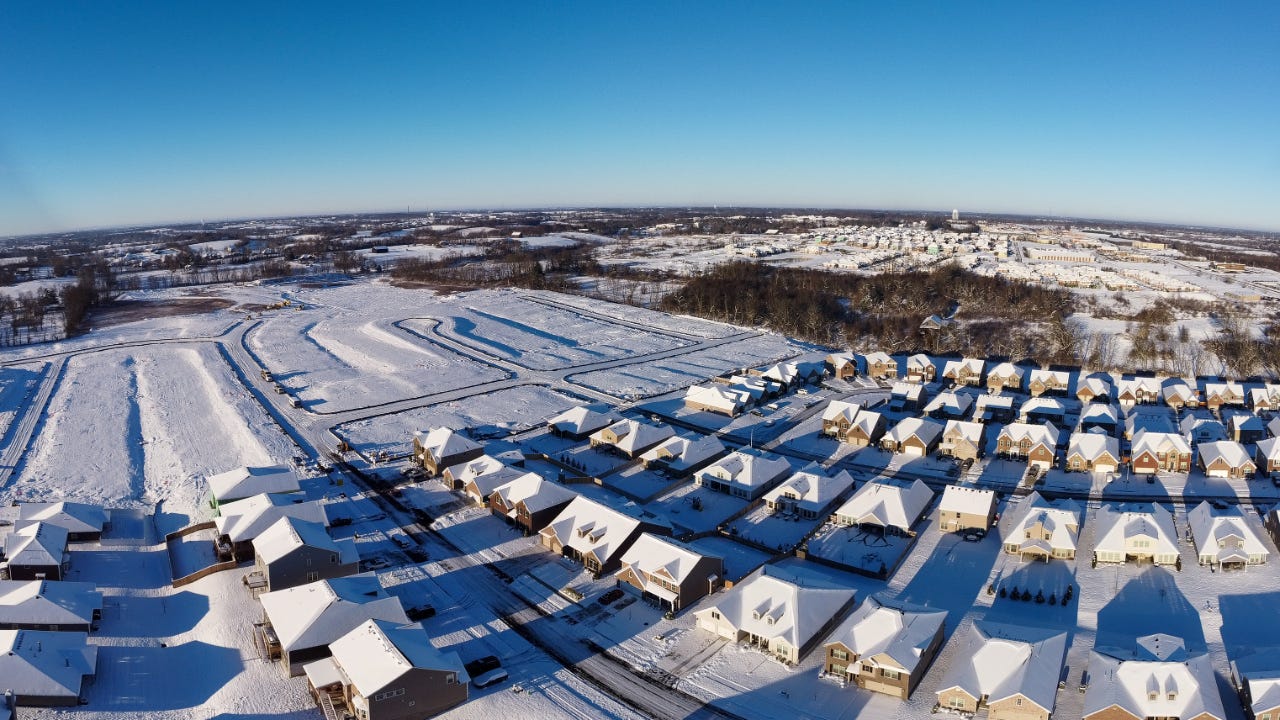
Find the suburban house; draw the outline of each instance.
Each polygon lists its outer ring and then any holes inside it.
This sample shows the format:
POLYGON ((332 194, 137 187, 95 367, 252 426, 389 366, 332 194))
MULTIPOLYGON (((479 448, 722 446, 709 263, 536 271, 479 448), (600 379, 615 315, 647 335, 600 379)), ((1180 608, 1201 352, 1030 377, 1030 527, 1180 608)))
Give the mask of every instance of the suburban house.
POLYGON ((867 690, 884 693, 904 700, 908 699, 932 663, 943 643, 946 612, 870 596, 829 637, 824 645, 826 658, 823 671, 825 675, 867 690))
POLYGON ((672 477, 684 477, 704 467, 724 455, 727 451, 724 445, 716 436, 708 435, 692 439, 676 436, 670 437, 640 455, 646 468, 664 473, 672 477))
POLYGON ((414 434, 412 455, 431 476, 439 475, 447 468, 479 457, 484 454, 484 447, 449 427, 437 427, 427 431, 419 431, 414 434))
POLYGON ((830 372, 835 378, 843 380, 849 380, 855 378, 858 372, 858 363, 857 358, 852 352, 840 352, 831 354, 826 357, 825 362, 830 372))
POLYGON ((540 543, 548 549, 583 564, 586 570, 596 576, 616 571, 622 557, 643 532, 670 535, 670 529, 617 511, 586 497, 577 496, 539 533, 540 543))
POLYGON ((899 422, 881 438, 880 445, 885 450, 911 456, 926 456, 936 448, 940 440, 944 425, 932 420, 908 416, 899 422))
POLYGON ((929 356, 922 354, 916 354, 908 357, 906 361, 906 372, 905 377, 907 381, 915 383, 931 383, 936 379, 937 367, 929 356))
MULTIPOLYGON (((1037 397, 1047 394, 1066 395, 1069 389, 1070 377, 1069 373, 1062 371, 1039 369, 1035 369, 1031 371, 1027 386, 1029 394, 1033 397, 1037 397)), ((1110 387, 1103 381, 1097 380, 1093 383, 1082 383, 1082 391, 1086 385, 1089 389, 1086 393, 1091 401, 1099 395, 1106 395, 1110 387)), ((1076 396, 1080 395, 1079 389, 1076 396)), ((1081 398, 1082 402, 1087 400, 1081 398)))
POLYGON ((824 577, 765 565, 724 593, 716 603, 696 613, 697 627, 732 641, 747 644, 790 664, 797 664, 855 603, 854 589, 831 582, 824 577))
POLYGON ((1120 426, 1120 417, 1118 411, 1114 406, 1097 403, 1091 403, 1082 408, 1079 418, 1079 432, 1087 432, 1097 429, 1112 435, 1116 435, 1120 426))
POLYGON ((880 379, 896 378, 898 374, 898 366, 895 360, 887 354, 882 352, 872 352, 862 356, 863 365, 865 369, 865 374, 871 378, 880 379))
POLYGON ((523 472, 509 466, 497 458, 485 453, 469 460, 445 468, 441 474, 442 481, 451 488, 467 491, 473 499, 485 496, 477 494, 485 487, 493 487, 517 476, 523 472), (496 476, 481 483, 472 483, 475 479, 491 475, 496 476))
POLYGON ((1158 378, 1140 377, 1141 378, 1123 379, 1118 382, 1116 400, 1123 407, 1131 407, 1135 405, 1155 403, 1161 397, 1161 382, 1158 378))
POLYGON ((743 448, 733 452, 695 474, 695 485, 749 500, 756 500, 792 471, 790 463, 783 458, 767 454, 754 448, 743 448))
POLYGON ((1245 406, 1245 394, 1243 386, 1238 383, 1229 381, 1221 383, 1206 383, 1204 387, 1204 405, 1212 411, 1216 411, 1225 406, 1245 406))
POLYGON ((538 478, 536 473, 524 471, 504 465, 499 469, 493 472, 482 472, 464 480, 462 486, 464 493, 479 505, 487 505, 492 493, 499 487, 523 477, 531 475, 538 478))
POLYGON ((826 374, 824 363, 809 361, 793 361, 775 364, 763 370, 754 370, 750 372, 779 384, 784 392, 793 388, 812 383, 820 382, 826 374))
POLYGON ((1222 569, 1238 569, 1250 565, 1265 564, 1269 557, 1269 551, 1257 533, 1251 518, 1246 519, 1237 505, 1221 510, 1214 508, 1206 501, 1187 512, 1187 520, 1197 552, 1199 564, 1218 567, 1222 569))
POLYGON ((4 555, 8 569, 8 577, 12 580, 62 580, 67 559, 68 531, 63 527, 42 522, 37 522, 14 530, 5 539, 4 555))
POLYGON ((0 630, 15 630, 24 629, 69 632, 90 632, 100 618, 103 606, 103 595, 93 583, 83 582, 36 580, 0 580, 0 630))
POLYGON ((865 410, 861 410, 857 415, 849 428, 842 437, 842 441, 857 447, 865 447, 877 444, 884 434, 885 421, 882 414, 865 410))
POLYGON ((1207 413, 1201 414, 1195 414, 1189 413, 1183 417, 1179 425, 1179 431, 1192 442, 1197 445, 1210 442, 1222 441, 1230 439, 1224 424, 1207 413))
POLYGON ((577 494, 565 487, 542 478, 535 473, 528 473, 495 488, 488 498, 488 505, 492 513, 521 528, 527 536, 539 532, 567 507, 577 494))
POLYGON ((675 435, 674 430, 669 426, 656 426, 634 420, 622 420, 597 431, 590 436, 591 447, 611 451, 633 459, 637 458, 663 441, 675 435))
POLYGON ((368 620, 377 619, 401 625, 409 622, 399 599, 388 594, 381 586, 375 574, 365 574, 322 580, 282 590, 266 593, 260 596, 264 616, 263 623, 258 630, 271 657, 280 656, 285 674, 289 676, 302 676, 305 663, 331 656, 329 645, 368 620))
POLYGON ((79 706, 84 679, 95 676, 98 650, 96 645, 87 644, 87 633, 26 630, 0 630, 0 685, 5 686, 3 691, 11 691, 23 706, 79 706))
POLYGON ((854 526, 888 535, 913 536, 911 528, 932 503, 934 492, 919 479, 908 482, 886 478, 879 478, 865 484, 831 516, 831 521, 842 526, 854 526))
POLYGON ((959 420, 948 420, 944 428, 939 446, 939 453, 962 460, 976 460, 984 454, 985 440, 985 425, 979 422, 970 422, 959 420))
POLYGON ((267 467, 242 467, 207 477, 207 483, 211 491, 211 505, 216 511, 221 504, 266 493, 296 493, 301 491, 300 478, 294 470, 286 466, 271 466, 267 467))
POLYGON ((1267 413, 1274 412, 1280 405, 1280 386, 1268 384, 1259 388, 1253 388, 1249 390, 1249 404, 1256 413, 1267 413))
POLYGON ((400 625, 382 620, 368 620, 329 645, 332 656, 307 664, 304 668, 310 687, 323 708, 327 704, 345 707, 349 713, 362 720, 422 720, 465 702, 468 698, 469 678, 458 655, 453 652, 445 653, 435 648, 420 624, 400 625))
POLYGON ((21 503, 16 527, 22 527, 30 523, 42 522, 60 526, 68 530, 68 542, 93 541, 100 541, 103 531, 110 526, 109 513, 100 506, 75 502, 60 501, 48 503, 21 503))
POLYGON ((1256 465, 1259 471, 1273 478, 1280 477, 1280 439, 1272 437, 1259 441, 1256 445, 1255 455, 1256 465))
POLYGON ((688 387, 684 400, 685 407, 692 410, 717 413, 733 418, 742 413, 749 403, 753 401, 748 393, 725 386, 713 383, 708 385, 696 385, 688 387))
POLYGON ((1175 565, 1179 563, 1178 539, 1172 514, 1160 504, 1136 503, 1117 507, 1103 506, 1096 511, 1094 563, 1149 563, 1157 565, 1175 565))
POLYGON ((796 472, 781 484, 763 495, 766 506, 776 513, 791 513, 805 519, 815 519, 829 515, 832 504, 854 486, 854 481, 847 471, 841 470, 833 476, 817 463, 813 463, 796 472))
POLYGON ((1189 720, 1224 720, 1227 716, 1218 692, 1215 670, 1209 656, 1203 653, 1189 655, 1182 640, 1168 635, 1152 635, 1138 638, 1135 649, 1097 648, 1091 653, 1088 668, 1090 680, 1085 696, 1083 718, 1087 720, 1146 720, 1152 718, 1179 718, 1189 720))
POLYGON ((1014 418, 1013 396, 999 396, 988 394, 983 394, 978 396, 975 402, 973 417, 974 421, 991 422, 1008 422, 1014 418))
POLYGON ((620 559, 621 569, 615 574, 620 588, 637 591, 642 598, 657 605, 666 611, 675 613, 714 591, 723 583, 724 563, 722 558, 703 554, 680 542, 644 532, 620 559))
POLYGON ((1067 646, 1065 632, 981 621, 973 623, 964 652, 957 657, 940 682, 937 694, 937 706, 951 712, 974 714, 985 707, 989 720, 1048 720, 1052 714, 1067 646))
POLYGON ((995 520, 997 504, 997 498, 995 492, 991 490, 957 485, 948 485, 943 492, 939 507, 939 530, 945 532, 980 530, 984 532, 990 530, 995 520))
POLYGON ((1119 440, 1114 437, 1096 432, 1081 432, 1072 434, 1069 439, 1066 457, 1066 470, 1074 472, 1114 473, 1118 471, 1120 460, 1119 440))
POLYGON ((959 360, 950 360, 945 363, 943 373, 943 378, 951 381, 956 385, 980 386, 985 365, 984 360, 977 358, 964 358, 959 360))
POLYGON ((1248 720, 1277 720, 1280 716, 1280 647, 1259 647, 1247 649, 1242 655, 1233 658, 1230 663, 1230 679, 1238 694, 1248 720))
POLYGON ((1131 452, 1131 469, 1136 474, 1149 474, 1161 472, 1186 472, 1190 470, 1192 459, 1192 450, 1188 442, 1180 434, 1170 433, 1139 431, 1132 437, 1131 452))
POLYGON ((842 438, 854 421, 860 410, 860 405, 842 400, 831 400, 823 411, 822 418, 822 434, 838 438, 842 438))
POLYGON ((1132 411, 1125 419, 1124 438, 1133 440, 1139 432, 1176 433, 1181 433, 1179 426, 1175 424, 1165 412, 1154 414, 1144 412, 1132 411))
POLYGON ((1004 362, 997 365, 987 372, 987 389, 994 394, 998 394, 1007 389, 1016 392, 1021 390, 1025 372, 1023 368, 1008 362, 1004 362))
POLYGON ((1197 391, 1183 380, 1173 379, 1164 383, 1161 392, 1162 397, 1165 403, 1176 411, 1180 411, 1185 408, 1193 408, 1198 407, 1199 403, 1197 391))
POLYGON ((584 406, 577 406, 549 419, 547 423, 548 430, 553 435, 578 441, 586 440, 591 434, 621 419, 617 414, 611 411, 601 413, 584 406))
POLYGON ((1234 441, 1225 440, 1198 444, 1198 460, 1200 468, 1210 477, 1239 479, 1252 475, 1256 472, 1256 466, 1244 446, 1234 441))
POLYGON ((1048 562, 1049 558, 1075 559, 1081 518, 1081 508, 1074 500, 1066 499, 1051 502, 1045 499, 1037 492, 1032 492, 1023 501, 1016 510, 1007 533, 1003 537, 1005 553, 1018 555, 1023 559, 1040 559, 1048 562))
POLYGON ((1235 412, 1226 418, 1229 439, 1242 444, 1253 444, 1267 437, 1266 429, 1261 419, 1252 413, 1242 412, 1235 412))
POLYGON ((335 541, 329 535, 324 525, 285 516, 281 518, 251 541, 255 554, 256 571, 261 574, 267 593, 321 580, 356 574, 360 558, 354 540, 335 541))
POLYGON ((328 526, 329 520, 323 505, 317 501, 306 501, 305 496, 296 493, 282 494, 263 494, 225 504, 221 508, 221 515, 213 520, 218 534, 217 544, 224 559, 248 560, 254 557, 252 541, 282 517, 291 517, 328 526))
POLYGON ((1010 423, 1002 428, 997 438, 997 454, 1012 458, 1024 459, 1032 466, 1047 470, 1053 466, 1059 441, 1059 431, 1049 422, 1038 425, 1023 423, 1010 423))
POLYGON ((930 417, 936 419, 960 419, 967 416, 973 403, 973 395, 952 392, 942 392, 930 400, 925 406, 923 412, 930 417))
MULTIPOLYGON (((1109 403, 1112 398, 1112 384, 1107 380, 1096 375, 1079 380, 1076 396, 1081 403, 1100 402, 1109 403)), ((1036 379, 1033 377, 1033 384, 1036 379)))
POLYGON ((923 385, 902 381, 897 381, 890 387, 890 395, 889 406, 891 410, 900 411, 912 411, 919 410, 923 402, 928 396, 923 385))
POLYGON ((1038 397, 1027 400, 1021 407, 1019 413, 1019 422, 1038 424, 1046 422, 1051 422, 1058 426, 1062 425, 1066 410, 1064 403, 1060 399, 1045 397, 1038 397))

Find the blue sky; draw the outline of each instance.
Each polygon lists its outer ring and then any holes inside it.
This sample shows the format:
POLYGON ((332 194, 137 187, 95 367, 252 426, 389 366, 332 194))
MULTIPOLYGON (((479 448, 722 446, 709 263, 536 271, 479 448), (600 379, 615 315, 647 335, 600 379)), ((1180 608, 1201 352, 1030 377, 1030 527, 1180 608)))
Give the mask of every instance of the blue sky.
POLYGON ((78 228, 223 218, 413 208, 719 204, 943 209, 1107 217, 1280 229, 1280 3, 1127 2, 499 3, 86 3, 9 0, 0 6, 0 235, 78 228))

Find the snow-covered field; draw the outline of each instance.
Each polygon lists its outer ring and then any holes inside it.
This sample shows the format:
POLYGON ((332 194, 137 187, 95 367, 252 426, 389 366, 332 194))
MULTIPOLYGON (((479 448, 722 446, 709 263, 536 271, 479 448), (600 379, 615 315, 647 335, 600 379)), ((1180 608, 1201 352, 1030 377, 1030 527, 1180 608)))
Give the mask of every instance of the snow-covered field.
POLYGON ((0 437, 4 437, 16 415, 23 407, 44 373, 49 367, 44 363, 31 363, 22 365, 9 366, 0 368, 0 437))
POLYGON ((778 335, 761 335, 756 337, 745 339, 671 358, 647 362, 642 365, 602 370, 573 375, 570 381, 620 397, 649 397, 701 382, 710 377, 732 370, 768 364, 797 356, 803 349, 778 335))

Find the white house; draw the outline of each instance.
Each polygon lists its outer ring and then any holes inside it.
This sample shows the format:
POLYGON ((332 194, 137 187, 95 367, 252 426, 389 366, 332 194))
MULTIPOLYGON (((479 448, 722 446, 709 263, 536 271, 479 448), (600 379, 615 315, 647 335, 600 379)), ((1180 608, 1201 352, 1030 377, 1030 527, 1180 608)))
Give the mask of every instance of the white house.
POLYGON ((78 706, 84 679, 96 674, 97 646, 87 644, 87 634, 83 632, 63 632, 24 630, 0 630, 0 685, 14 693, 23 705, 40 706, 78 706))
POLYGON ((1177 534, 1171 513, 1159 504, 1136 503, 1117 507, 1105 506, 1098 509, 1095 516, 1095 538, 1094 560, 1100 563, 1149 562, 1159 565, 1172 565, 1178 562, 1177 534))
POLYGON ((709 435, 691 439, 675 436, 663 441, 640 456, 646 467, 659 469, 677 477, 686 475, 703 467, 726 453, 725 445, 715 436, 709 435))
POLYGON ((781 457, 773 456, 752 448, 743 447, 695 474, 695 483, 699 486, 738 497, 753 500, 761 496, 793 470, 790 463, 781 457))
POLYGON ((812 463, 801 470, 794 473, 785 481, 764 495, 764 500, 767 507, 777 512, 795 513, 804 518, 812 519, 828 515, 831 504, 853 487, 854 481, 847 471, 842 470, 831 476, 826 470, 816 463, 812 463))
POLYGON ((1073 559, 1076 553, 1081 517, 1080 505, 1069 499, 1054 501, 1045 500, 1038 492, 1031 492, 1014 511, 1008 531, 1003 536, 1005 552, 1027 558, 1035 558, 1047 561, 1051 558, 1073 559))
POLYGON ((1226 568, 1265 564, 1269 557, 1269 552, 1252 523, 1247 520, 1236 505, 1224 510, 1215 509, 1207 502, 1202 502, 1186 514, 1201 565, 1215 565, 1226 568))
POLYGON ((911 527, 927 509, 933 498, 933 491, 920 480, 913 480, 910 484, 886 478, 879 478, 860 487, 849 500, 836 510, 831 519, 837 524, 878 530, 883 533, 905 536, 913 535, 911 527))
POLYGON ((270 466, 268 467, 241 467, 208 477, 207 482, 211 491, 214 507, 224 503, 266 493, 295 493, 301 490, 300 479, 296 472, 287 466, 270 466))

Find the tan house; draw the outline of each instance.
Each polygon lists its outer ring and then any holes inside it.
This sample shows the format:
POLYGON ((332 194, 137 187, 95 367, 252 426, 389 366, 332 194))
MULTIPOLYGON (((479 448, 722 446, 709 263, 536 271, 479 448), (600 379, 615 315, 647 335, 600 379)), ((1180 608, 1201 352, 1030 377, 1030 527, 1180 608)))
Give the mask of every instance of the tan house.
POLYGON ((742 413, 751 399, 747 393, 727 386, 713 383, 708 385, 697 385, 687 388, 684 404, 690 410, 716 413, 731 417, 735 417, 742 413))
POLYGON ((973 714, 985 708, 988 720, 1048 720, 1053 712, 1067 646, 1065 632, 982 621, 977 621, 971 628, 965 649, 954 661, 940 682, 937 694, 937 706, 945 711, 973 714))
POLYGON ((1068 499, 1048 501, 1036 492, 1031 492, 1018 507, 1007 532, 1003 535, 1003 546, 1006 553, 1020 556, 1024 559, 1039 559, 1047 561, 1052 558, 1068 560, 1075 558, 1082 513, 1080 507, 1075 501, 1068 499))
POLYGON ((823 425, 822 434, 838 438, 842 438, 853 423, 861 408, 858 404, 840 400, 831 400, 823 411, 822 418, 823 425))
MULTIPOLYGON (((1033 398, 1048 394, 1064 395, 1068 393, 1070 378, 1069 372, 1061 371, 1038 369, 1031 371, 1028 383, 1028 391, 1033 398)), ((1098 386, 1095 384, 1090 387, 1096 392, 1098 386)), ((1079 397, 1079 390, 1076 395, 1079 397)))
POLYGON ((596 576, 615 571, 619 566, 621 558, 644 532, 669 535, 670 529, 620 512, 583 496, 577 496, 539 533, 540 543, 548 549, 582 564, 586 570, 596 576))
POLYGON ((1005 362, 997 365, 988 372, 987 379, 987 385, 989 392, 997 394, 1006 389, 1016 392, 1021 390, 1024 376, 1024 369, 1009 362, 1005 362))
POLYGON ((1235 382, 1226 382, 1222 383, 1205 383, 1205 400, 1204 405, 1211 410, 1215 411, 1226 405, 1241 406, 1245 405, 1245 394, 1243 386, 1235 382))
POLYGON ((1194 408, 1199 406, 1198 395, 1197 391, 1184 381, 1174 379, 1165 382, 1161 390, 1162 397, 1167 405, 1177 411, 1187 408, 1194 408))
POLYGON ((984 360, 977 358, 964 358, 960 360, 950 360, 944 365, 943 378, 951 381, 957 385, 980 386, 985 365, 984 360))
POLYGON ((862 410, 858 414, 854 422, 842 437, 843 441, 856 447, 864 447, 877 444, 884 433, 885 422, 883 416, 879 413, 862 410))
POLYGON ((751 447, 745 447, 731 453, 695 474, 695 485, 748 500, 755 500, 771 489, 792 471, 792 465, 786 460, 751 447))
POLYGON ((450 428, 438 427, 428 431, 415 433, 413 440, 413 456, 431 476, 440 475, 446 468, 474 459, 485 453, 483 447, 450 428))
POLYGON ((1140 430, 1132 436, 1131 455, 1131 469, 1136 474, 1151 474, 1161 472, 1188 472, 1191 468, 1192 450, 1185 438, 1175 433, 1151 432, 1140 430))
POLYGON ((647 469, 658 471, 671 477, 684 477, 702 468, 726 454, 725 445, 715 436, 709 435, 691 439, 674 436, 663 441, 640 455, 641 459, 647 469))
POLYGON ((1100 402, 1110 402, 1112 393, 1112 387, 1109 381, 1101 377, 1094 376, 1079 380, 1076 396, 1081 403, 1100 402))
POLYGON ((618 586, 638 592, 644 599, 669 612, 677 612, 716 590, 723 584, 724 568, 723 558, 699 553, 686 545, 671 539, 644 533, 621 558, 621 568, 616 574, 618 586))
POLYGON ((547 420, 547 426, 552 435, 580 441, 585 440, 593 433, 621 419, 617 414, 611 411, 601 413, 584 406, 577 406, 547 420))
POLYGON ((1210 657, 1204 653, 1189 653, 1182 638, 1167 635, 1152 635, 1138 638, 1134 648, 1096 649, 1091 653, 1088 666, 1090 681, 1085 696, 1082 717, 1086 720, 1148 720, 1153 719, 1224 720, 1227 716, 1218 691, 1216 673, 1210 657))
POLYGON ((833 475, 820 465, 815 462, 794 473, 779 485, 762 496, 766 507, 776 513, 791 514, 804 519, 814 519, 827 516, 833 503, 854 487, 854 480, 847 471, 841 470, 833 475))
POLYGON ((1255 455, 1256 465, 1260 472, 1274 478, 1280 475, 1280 439, 1272 437, 1259 441, 1256 445, 1255 455))
POLYGON ((1119 440, 1106 434, 1095 432, 1083 432, 1070 435, 1066 459, 1066 470, 1074 472, 1116 473, 1120 464, 1119 440))
POLYGON ((1203 501, 1187 513, 1188 526, 1195 545, 1199 564, 1224 569, 1239 569, 1251 565, 1261 565, 1267 562, 1270 554, 1256 529, 1256 517, 1252 512, 1247 519, 1238 506, 1222 510, 1212 507, 1209 502, 1203 501))
POLYGON ((957 420, 949 420, 945 425, 939 447, 940 454, 963 460, 976 460, 983 455, 985 443, 985 427, 982 423, 957 420))
POLYGON ((1118 382, 1116 401, 1123 407, 1130 407, 1140 404, 1151 404, 1157 402, 1161 396, 1161 380, 1154 378, 1143 378, 1123 379, 1118 382))
POLYGON ((932 663, 943 642, 946 612, 900 602, 883 600, 873 596, 867 598, 858 609, 833 632, 824 645, 825 654, 824 675, 863 689, 883 693, 907 700, 932 663))
POLYGON ((872 352, 862 356, 866 376, 878 379, 896 378, 898 374, 897 362, 887 354, 882 352, 872 352))
POLYGON ((634 459, 663 441, 675 435, 674 431, 669 425, 657 426, 634 420, 622 420, 591 434, 590 443, 593 448, 601 448, 634 459))
POLYGON ((1104 506, 1096 510, 1094 524, 1095 528, 1094 563, 1120 563, 1135 562, 1140 564, 1175 565, 1179 562, 1178 537, 1171 513, 1161 505, 1152 503, 1134 503, 1116 507, 1104 506))
POLYGON ((939 508, 939 530, 945 532, 960 532, 972 530, 988 531, 994 523, 997 505, 997 498, 994 491, 966 486, 949 485, 944 489, 939 508))
POLYGON ((329 645, 332 656, 307 664, 304 669, 311 689, 322 708, 327 705, 344 708, 359 720, 423 720, 463 703, 468 699, 469 678, 458 655, 452 652, 444 653, 434 647, 420 624, 402 625, 382 620, 368 620, 329 645))
POLYGON ((857 356, 850 352, 831 353, 826 357, 825 362, 832 376, 841 380, 850 380, 856 378, 858 370, 857 356))
POLYGON ((1208 477, 1241 479, 1252 475, 1256 472, 1256 466, 1244 446, 1234 441, 1218 441, 1198 444, 1198 464, 1208 477))
POLYGON ((262 577, 267 593, 325 579, 341 577, 354 574, 358 571, 359 557, 354 540, 335 541, 329 535, 324 525, 285 516, 253 539, 256 573, 262 577))
POLYGON ((944 425, 933 420, 911 417, 902 420, 883 436, 880 442, 881 449, 910 456, 925 457, 936 448, 941 438, 944 425))
POLYGON ((907 358, 905 379, 910 382, 917 383, 930 383, 936 380, 937 366, 928 355, 922 354, 916 354, 907 358))
POLYGON ((522 529, 526 535, 538 533, 568 505, 577 495, 566 487, 543 479, 535 473, 528 473, 495 488, 488 498, 488 506, 493 514, 522 529))
POLYGON ((997 439, 997 453, 1011 458, 1025 459, 1028 464, 1047 471, 1054 464, 1059 437, 1059 431, 1050 423, 1046 422, 1040 425, 1021 423, 1011 423, 1003 427, 997 439))

